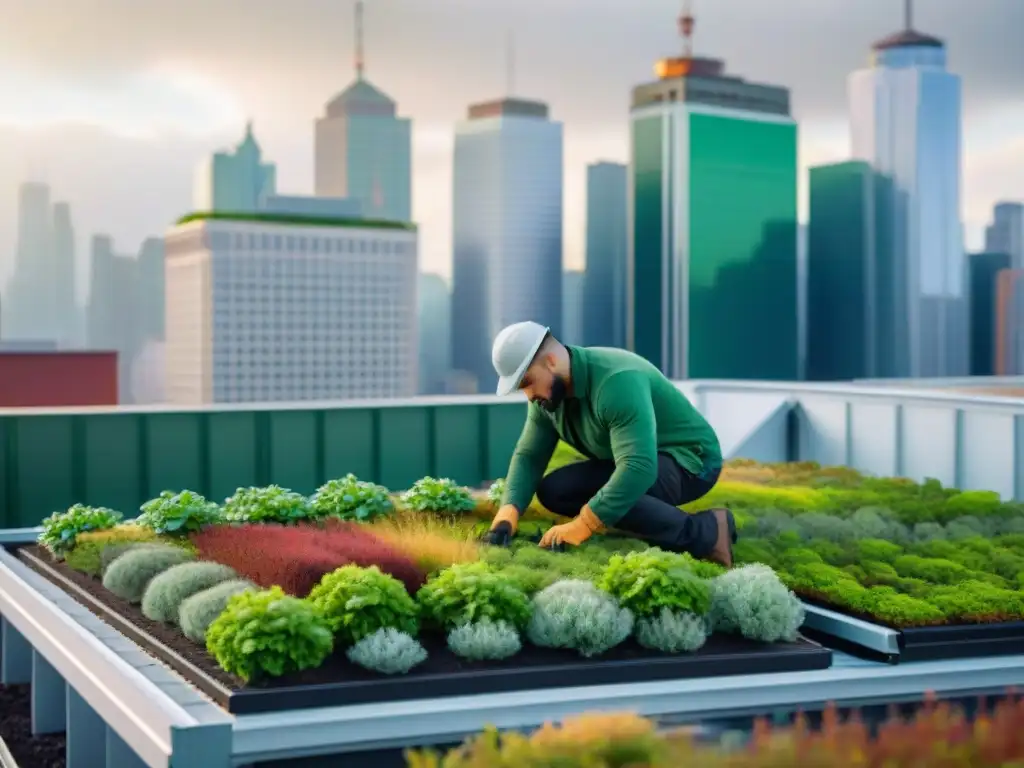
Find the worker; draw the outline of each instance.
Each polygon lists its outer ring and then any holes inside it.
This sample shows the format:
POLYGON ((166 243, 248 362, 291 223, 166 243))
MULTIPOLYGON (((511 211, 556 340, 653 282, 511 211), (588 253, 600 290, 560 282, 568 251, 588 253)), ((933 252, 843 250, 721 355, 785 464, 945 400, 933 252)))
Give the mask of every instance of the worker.
POLYGON ((595 534, 614 528, 668 551, 683 552, 730 568, 736 532, 734 517, 728 509, 712 509, 690 514, 677 507, 707 495, 717 481, 723 464, 719 442, 712 427, 681 391, 650 362, 631 352, 619 349, 574 346, 560 343, 545 326, 532 322, 520 322, 504 328, 493 341, 492 362, 499 377, 497 393, 504 396, 520 390, 529 398, 526 421, 511 460, 501 503, 486 538, 492 544, 507 545, 518 529, 518 519, 535 495, 546 509, 570 521, 550 527, 539 542, 542 547, 578 546, 595 534), (587 459, 544 474, 560 438, 587 459))

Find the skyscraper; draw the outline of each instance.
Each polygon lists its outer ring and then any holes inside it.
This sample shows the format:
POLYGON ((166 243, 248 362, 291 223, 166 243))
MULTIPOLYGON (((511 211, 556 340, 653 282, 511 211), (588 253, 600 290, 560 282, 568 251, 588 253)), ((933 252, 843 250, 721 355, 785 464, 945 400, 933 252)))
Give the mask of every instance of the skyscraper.
POLYGON ((19 192, 16 247, 14 269, 5 293, 3 331, 6 340, 56 341, 56 332, 52 317, 54 307, 52 278, 54 274, 53 213, 50 186, 41 183, 30 182, 20 185, 19 192))
POLYGON ((46 283, 51 315, 49 323, 49 332, 59 345, 67 347, 77 346, 79 332, 79 314, 76 293, 76 276, 75 237, 69 204, 65 202, 56 202, 53 207, 52 254, 52 271, 46 283))
POLYGON ((493 392, 497 379, 491 363, 491 343, 501 327, 529 319, 550 327, 557 337, 562 331, 563 207, 563 125, 550 119, 547 105, 535 101, 507 98, 470 106, 466 120, 457 125, 454 148, 453 191, 453 263, 452 340, 453 368, 475 378, 480 392, 493 392))
POLYGON ((593 346, 624 347, 626 336, 626 280, 628 237, 627 166, 617 163, 599 162, 587 166, 586 239, 586 263, 582 286, 581 335, 583 344, 593 346))
POLYGON ((849 75, 849 94, 853 157, 868 162, 875 171, 892 178, 898 194, 893 196, 891 209, 894 264, 899 281, 894 285, 896 306, 895 321, 891 327, 898 369, 891 374, 898 378, 966 375, 968 367, 967 307, 965 285, 966 269, 960 212, 961 144, 961 85, 959 77, 946 70, 946 50, 942 40, 913 30, 909 0, 904 29, 874 44, 871 66, 849 75))
POLYGON ((892 287, 900 282, 892 256, 890 218, 893 191, 891 181, 875 172, 864 161, 850 161, 810 168, 809 220, 807 250, 806 379, 821 381, 888 377, 896 367, 892 338, 895 306, 892 287))
POLYGON ((794 379, 797 374, 797 126, 791 115, 787 88, 750 83, 726 73, 723 61, 692 56, 690 47, 693 19, 688 14, 680 20, 687 46, 683 57, 661 60, 655 68, 658 80, 633 88, 631 118, 630 232, 627 268, 627 345, 673 378, 727 378, 794 379))
POLYGON ((997 306, 997 286, 999 273, 1011 267, 1011 258, 1009 254, 997 252, 984 252, 971 255, 968 260, 970 279, 970 376, 991 376, 995 374, 996 352, 997 306))
POLYGON ((1015 268, 1024 268, 1024 203, 1014 202, 1002 202, 995 205, 993 211, 993 222, 986 228, 985 241, 985 251, 991 253, 1002 253, 1010 256, 1011 266, 1015 268))
POLYGON ((579 270, 565 270, 563 274, 563 292, 562 305, 563 309, 562 328, 562 340, 566 343, 576 345, 584 344, 582 337, 582 292, 585 273, 579 270))
POLYGON ((324 116, 317 119, 315 127, 315 194, 322 197, 353 198, 359 201, 367 218, 409 222, 412 214, 411 158, 411 119, 398 117, 395 102, 365 78, 362 30, 363 3, 356 2, 356 80, 326 105, 324 116))
POLYGON ((196 172, 193 205, 196 211, 215 211, 237 213, 251 213, 261 209, 268 197, 276 194, 276 166, 262 161, 262 151, 253 134, 252 122, 246 125, 245 135, 233 152, 218 152, 204 159, 196 172))
POLYGON ((419 394, 424 395, 444 394, 445 382, 451 367, 451 294, 447 283, 441 275, 422 272, 419 276, 418 306, 419 394))

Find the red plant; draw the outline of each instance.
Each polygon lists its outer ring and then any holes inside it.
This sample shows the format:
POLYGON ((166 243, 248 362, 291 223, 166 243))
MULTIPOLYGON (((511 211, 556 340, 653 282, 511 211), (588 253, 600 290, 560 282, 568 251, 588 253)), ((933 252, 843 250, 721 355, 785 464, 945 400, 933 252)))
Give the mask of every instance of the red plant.
POLYGON ((322 576, 344 565, 353 564, 363 567, 376 566, 403 582, 410 594, 414 594, 425 581, 425 574, 410 559, 354 524, 332 523, 325 526, 305 525, 248 524, 239 526, 213 526, 191 536, 200 558, 225 564, 263 588, 276 584, 290 594, 305 597, 322 576))

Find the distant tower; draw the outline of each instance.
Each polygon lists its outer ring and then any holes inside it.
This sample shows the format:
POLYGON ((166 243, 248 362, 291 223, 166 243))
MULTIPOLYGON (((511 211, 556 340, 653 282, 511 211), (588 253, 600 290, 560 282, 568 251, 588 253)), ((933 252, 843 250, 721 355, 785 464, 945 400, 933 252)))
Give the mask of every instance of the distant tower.
POLYGON ((914 30, 911 0, 904 0, 904 29, 873 44, 870 66, 850 74, 848 83, 853 159, 866 161, 875 172, 892 179, 894 190, 888 207, 880 213, 890 221, 891 269, 884 282, 891 286, 892 298, 884 302, 879 315, 886 347, 881 351, 880 375, 897 378, 959 376, 968 374, 968 340, 966 270, 961 217, 961 79, 947 70, 947 55, 943 40, 914 30))
POLYGON ((410 221, 412 205, 411 178, 411 119, 397 117, 395 102, 366 79, 363 31, 363 4, 360 0, 355 6, 355 81, 327 104, 324 116, 317 119, 315 126, 315 195, 323 197, 358 199, 367 218, 410 221))
POLYGON ((626 271, 626 345, 674 379, 697 378, 795 379, 798 373, 797 324, 797 126, 790 112, 790 93, 783 87, 751 83, 726 72, 723 60, 693 56, 694 15, 687 1, 678 20, 684 55, 662 59, 655 65, 656 80, 633 88, 631 111, 631 156, 627 186, 629 213, 626 271), (715 318, 715 332, 707 333, 708 318, 715 318))
POLYGON ((276 165, 262 161, 262 151, 254 136, 252 121, 247 121, 243 138, 232 151, 217 152, 204 159, 196 172, 193 196, 193 208, 197 211, 214 211, 238 213, 253 212, 262 208, 267 198, 276 194, 276 165))

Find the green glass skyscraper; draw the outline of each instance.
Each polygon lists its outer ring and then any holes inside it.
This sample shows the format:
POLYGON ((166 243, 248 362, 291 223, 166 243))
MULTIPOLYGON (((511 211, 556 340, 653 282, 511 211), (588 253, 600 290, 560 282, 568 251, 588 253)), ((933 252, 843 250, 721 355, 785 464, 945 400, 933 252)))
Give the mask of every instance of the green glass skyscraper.
POLYGON ((627 265, 627 345, 672 378, 795 379, 798 373, 797 308, 797 126, 790 114, 789 93, 786 88, 749 83, 725 73, 723 61, 688 56, 660 61, 655 69, 659 79, 633 89, 631 114, 630 231, 627 265))

